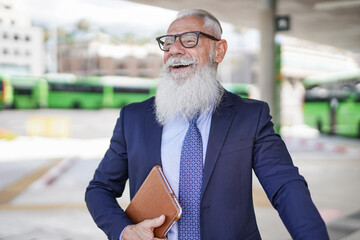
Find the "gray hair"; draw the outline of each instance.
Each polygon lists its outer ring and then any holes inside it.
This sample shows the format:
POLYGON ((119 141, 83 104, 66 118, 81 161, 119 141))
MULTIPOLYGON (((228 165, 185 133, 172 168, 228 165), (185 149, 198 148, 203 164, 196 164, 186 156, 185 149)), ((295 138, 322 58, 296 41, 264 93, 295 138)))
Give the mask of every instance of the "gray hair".
POLYGON ((200 9, 190 9, 186 10, 181 10, 177 15, 175 20, 181 19, 181 18, 194 16, 202 18, 204 21, 204 27, 210 29, 217 38, 221 39, 222 32, 222 28, 220 23, 219 21, 214 15, 207 11, 200 9))

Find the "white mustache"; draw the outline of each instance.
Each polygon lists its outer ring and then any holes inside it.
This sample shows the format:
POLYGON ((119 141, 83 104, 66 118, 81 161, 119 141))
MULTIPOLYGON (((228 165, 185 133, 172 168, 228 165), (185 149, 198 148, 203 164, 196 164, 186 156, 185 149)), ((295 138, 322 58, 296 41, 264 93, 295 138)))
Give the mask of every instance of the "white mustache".
POLYGON ((166 68, 177 66, 184 65, 184 66, 189 65, 195 64, 197 63, 197 59, 194 57, 190 58, 178 57, 170 57, 167 61, 165 65, 166 68))

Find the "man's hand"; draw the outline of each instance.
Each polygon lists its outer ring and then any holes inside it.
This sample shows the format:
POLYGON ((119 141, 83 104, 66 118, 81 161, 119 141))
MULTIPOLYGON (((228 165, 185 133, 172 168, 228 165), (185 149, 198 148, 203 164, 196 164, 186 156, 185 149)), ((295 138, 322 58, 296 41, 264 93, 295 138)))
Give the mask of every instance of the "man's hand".
POLYGON ((164 222, 165 221, 165 217, 166 216, 162 215, 160 217, 152 219, 146 220, 137 224, 127 226, 123 231, 122 240, 156 240, 160 238, 154 238, 154 228, 161 226, 164 222))

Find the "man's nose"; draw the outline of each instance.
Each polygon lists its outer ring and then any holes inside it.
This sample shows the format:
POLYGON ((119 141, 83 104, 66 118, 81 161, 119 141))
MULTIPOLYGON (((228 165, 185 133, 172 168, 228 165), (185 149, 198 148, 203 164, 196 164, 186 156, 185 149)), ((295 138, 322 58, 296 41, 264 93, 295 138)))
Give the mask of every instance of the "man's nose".
POLYGON ((181 55, 185 54, 185 49, 182 45, 179 38, 176 38, 174 43, 171 46, 169 50, 169 53, 172 55, 181 55))

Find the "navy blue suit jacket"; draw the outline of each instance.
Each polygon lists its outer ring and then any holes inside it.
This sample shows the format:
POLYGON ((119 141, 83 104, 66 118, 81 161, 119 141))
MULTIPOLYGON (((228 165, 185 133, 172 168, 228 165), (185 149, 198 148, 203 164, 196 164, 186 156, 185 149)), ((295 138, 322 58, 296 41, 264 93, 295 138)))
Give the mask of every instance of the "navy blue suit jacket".
MULTIPOLYGON (((294 165, 283 141, 273 130, 269 109, 267 103, 242 98, 226 91, 220 104, 213 113, 204 168, 201 207, 201 236, 202 240, 213 239, 244 239, 248 240, 261 239, 256 222, 254 211, 252 193, 252 170, 254 170, 271 203, 277 210, 281 218, 291 235, 295 239, 317 240, 328 239, 325 225, 312 201, 305 181, 294 165)), ((111 240, 117 240, 124 227, 131 223, 117 203, 115 198, 121 197, 128 177, 130 185, 130 197, 133 197, 154 165, 161 165, 161 145, 162 127, 156 122, 154 112, 154 97, 142 103, 130 104, 122 109, 113 133, 110 146, 94 175, 86 191, 86 200, 88 208, 98 226, 104 231, 111 240)))

